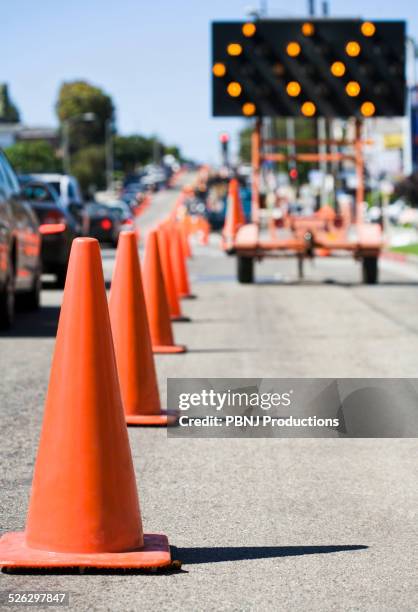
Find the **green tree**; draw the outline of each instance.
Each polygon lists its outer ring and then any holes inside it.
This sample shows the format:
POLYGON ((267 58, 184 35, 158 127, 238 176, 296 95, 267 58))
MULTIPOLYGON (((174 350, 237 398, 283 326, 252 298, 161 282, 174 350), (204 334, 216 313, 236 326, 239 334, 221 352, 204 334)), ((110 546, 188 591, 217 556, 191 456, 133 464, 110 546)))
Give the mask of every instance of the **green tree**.
MULTIPOLYGON (((316 139, 316 120, 301 117, 294 120, 295 134, 295 138, 300 139, 316 139)), ((249 163, 251 160, 251 134, 253 129, 252 125, 241 129, 239 136, 239 152, 241 161, 249 163)), ((273 137, 281 139, 286 139, 286 118, 277 118, 272 123, 273 137)), ((312 166, 308 164, 298 164, 298 169, 300 180, 303 181, 307 179, 307 175, 312 166)), ((298 146, 298 152, 311 152, 315 150, 307 145, 302 146, 298 146)), ((281 162, 276 165, 278 170, 286 172, 288 168, 287 162, 281 162)), ((285 144, 275 148, 276 152, 283 153, 289 152, 285 144)))
POLYGON ((182 157, 181 152, 179 147, 175 145, 164 145, 164 154, 168 155, 169 154, 173 155, 178 161, 182 161, 182 157))
POLYGON ((69 132, 70 150, 75 151, 93 144, 103 144, 105 139, 106 121, 114 117, 114 107, 111 97, 101 89, 92 85, 85 81, 74 81, 61 84, 56 107, 57 115, 62 127, 64 122, 68 122, 69 132), (88 113, 93 118, 88 121, 83 119, 88 113))
POLYGON ((96 190, 104 189, 106 185, 105 170, 105 150, 103 145, 91 145, 81 149, 73 155, 72 160, 71 171, 78 179, 84 195, 90 195, 96 190))
POLYGON ((62 165, 61 160, 57 158, 55 151, 49 143, 40 139, 39 141, 27 141, 18 142, 6 149, 6 153, 16 172, 20 173, 51 172, 58 172, 62 171, 62 165))
POLYGON ((239 156, 241 161, 245 163, 251 163, 251 136, 253 128, 249 126, 242 129, 239 134, 239 156))
POLYGON ((418 206, 418 171, 408 176, 403 179, 395 186, 394 199, 403 198, 407 201, 410 206, 417 208, 418 206))
POLYGON ((114 139, 114 149, 115 165, 117 169, 126 173, 134 171, 137 166, 146 164, 152 161, 153 151, 153 139, 138 135, 134 135, 130 136, 116 136, 114 139))
POLYGON ((0 84, 0 122, 14 123, 18 123, 20 120, 20 115, 18 110, 11 100, 9 95, 8 88, 7 84, 0 84))

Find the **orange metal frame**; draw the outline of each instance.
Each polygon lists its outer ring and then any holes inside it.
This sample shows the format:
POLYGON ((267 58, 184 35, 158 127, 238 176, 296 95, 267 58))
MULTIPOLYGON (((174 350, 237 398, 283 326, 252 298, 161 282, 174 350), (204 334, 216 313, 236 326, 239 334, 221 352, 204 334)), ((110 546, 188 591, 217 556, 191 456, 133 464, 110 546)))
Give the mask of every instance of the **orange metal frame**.
POLYGON ((271 161, 279 162, 288 161, 296 161, 304 163, 314 163, 322 161, 342 161, 346 160, 353 161, 355 165, 357 178, 355 223, 359 223, 361 219, 361 205, 364 200, 365 191, 364 184, 364 165, 363 146, 372 142, 362 139, 362 123, 360 119, 356 119, 354 141, 330 139, 262 139, 262 119, 257 119, 252 135, 252 169, 253 173, 252 196, 252 222, 258 223, 260 204, 260 181, 262 161, 271 161), (329 145, 350 146, 353 150, 352 154, 342 153, 301 153, 297 154, 275 153, 267 153, 263 151, 264 146, 277 146, 290 144, 297 146, 317 146, 321 144, 329 145))

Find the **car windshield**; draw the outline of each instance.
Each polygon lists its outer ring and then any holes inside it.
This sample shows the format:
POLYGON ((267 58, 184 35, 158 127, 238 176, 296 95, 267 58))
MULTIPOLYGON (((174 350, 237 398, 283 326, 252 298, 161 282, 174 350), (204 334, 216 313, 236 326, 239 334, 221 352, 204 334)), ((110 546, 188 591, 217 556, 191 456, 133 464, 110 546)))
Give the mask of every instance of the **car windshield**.
POLYGON ((59 182, 54 182, 49 182, 49 184, 55 189, 59 196, 60 194, 61 196, 61 186, 59 182))
POLYGON ((108 207, 104 205, 96 204, 90 204, 87 206, 87 210, 88 214, 98 216, 107 216, 111 213, 109 207, 108 207))
POLYGON ((53 197, 46 187, 41 185, 26 185, 23 189, 23 191, 25 198, 31 201, 44 202, 53 201, 53 197))
POLYGON ((110 208, 111 212, 119 218, 124 217, 130 216, 130 211, 128 207, 118 205, 116 206, 111 206, 110 208))

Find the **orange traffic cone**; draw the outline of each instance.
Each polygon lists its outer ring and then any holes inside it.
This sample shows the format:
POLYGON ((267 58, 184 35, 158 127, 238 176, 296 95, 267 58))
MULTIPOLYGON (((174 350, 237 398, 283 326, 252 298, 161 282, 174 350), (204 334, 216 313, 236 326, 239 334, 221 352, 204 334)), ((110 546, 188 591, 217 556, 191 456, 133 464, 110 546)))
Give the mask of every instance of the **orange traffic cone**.
POLYGON ((171 254, 173 262, 173 268, 177 292, 180 298, 187 299, 194 299, 196 296, 191 293, 185 256, 184 255, 180 228, 175 222, 172 226, 172 233, 173 239, 171 245, 171 254))
POLYGON ((177 322, 189 322, 190 318, 185 316, 182 314, 175 281, 174 276, 171 254, 171 245, 173 238, 172 233, 171 224, 164 223, 159 225, 158 232, 158 243, 162 266, 163 274, 168 301, 171 320, 177 322))
POLYGON ((227 207, 225 221, 222 233, 226 246, 230 246, 234 239, 239 228, 245 224, 245 217, 241 202, 239 190, 239 183, 237 179, 231 179, 229 185, 227 201, 227 207))
POLYGON ((136 235, 134 231, 120 232, 109 303, 110 317, 123 404, 125 412, 125 419, 128 424, 143 425, 166 425, 176 422, 179 413, 175 411, 161 411, 160 400, 145 301, 138 255, 136 235))
POLYGON ((180 227, 183 246, 183 250, 186 258, 190 258, 192 257, 192 253, 188 236, 187 222, 186 221, 187 217, 182 220, 180 227))
POLYGON ((186 351, 186 347, 174 344, 169 308, 164 281, 159 250, 157 231, 154 230, 149 233, 146 245, 143 271, 146 305, 153 349, 153 353, 182 353, 186 351))
POLYGON ((207 220, 203 217, 199 217, 199 224, 198 224, 200 236, 199 240, 202 245, 207 245, 209 241, 210 230, 210 226, 207 220))
POLYGON ((143 533, 134 472, 120 393, 98 242, 91 238, 78 238, 73 243, 59 324, 42 429, 25 532, 7 534, 0 539, 0 565, 8 567, 65 567, 128 568, 168 566, 171 562, 167 536, 143 533))

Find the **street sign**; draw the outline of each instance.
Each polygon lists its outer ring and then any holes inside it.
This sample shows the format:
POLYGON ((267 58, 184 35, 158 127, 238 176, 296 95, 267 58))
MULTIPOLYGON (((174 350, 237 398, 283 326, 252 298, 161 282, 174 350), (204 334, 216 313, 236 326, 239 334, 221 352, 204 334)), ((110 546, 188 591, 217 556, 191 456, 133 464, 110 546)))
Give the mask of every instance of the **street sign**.
POLYGON ((216 22, 212 24, 212 52, 213 116, 254 116, 315 117, 391 117, 405 115, 405 23, 401 21, 363 21, 355 19, 321 19, 308 21, 296 20, 263 20, 252 22, 216 22))

